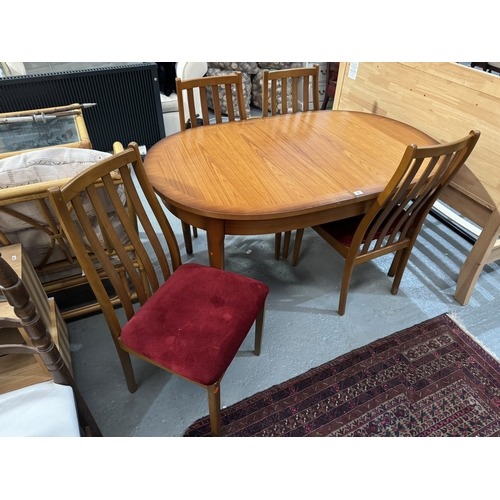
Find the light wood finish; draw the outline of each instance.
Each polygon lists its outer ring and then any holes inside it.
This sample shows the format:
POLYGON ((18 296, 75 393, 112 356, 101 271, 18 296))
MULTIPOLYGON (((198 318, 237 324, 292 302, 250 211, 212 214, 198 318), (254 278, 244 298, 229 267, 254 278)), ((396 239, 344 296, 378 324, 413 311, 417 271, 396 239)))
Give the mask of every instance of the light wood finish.
POLYGON ((392 179, 364 217, 341 221, 342 225, 351 224, 352 241, 348 243, 340 240, 337 234, 338 230, 335 223, 313 226, 314 230, 345 258, 345 264, 340 294, 338 313, 342 316, 345 311, 347 295, 354 266, 395 251, 394 259, 387 275, 394 277, 391 291, 393 295, 397 294, 406 265, 425 218, 442 191, 456 174, 470 155, 481 133, 472 131, 467 137, 447 144, 419 148, 415 145, 409 145, 392 179))
POLYGON ((175 237, 156 197, 148 189, 148 184, 141 170, 141 159, 138 147, 134 143, 134 147, 123 151, 95 165, 77 176, 61 189, 56 187, 49 189, 49 197, 67 237, 100 305, 113 339, 125 376, 129 391, 134 393, 137 388, 128 350, 120 341, 121 325, 99 275, 93 264, 97 260, 111 283, 129 320, 134 314, 133 302, 137 299, 142 304, 159 286, 159 281, 149 256, 128 211, 133 208, 139 219, 146 239, 157 257, 164 279, 171 275, 168 262, 157 233, 151 224, 153 218, 157 218, 162 233, 166 238, 174 271, 180 264, 180 255, 175 237), (131 244, 123 246, 118 235, 109 221, 101 199, 97 194, 94 182, 102 180, 101 188, 106 191, 109 203, 112 203, 131 244), (102 246, 86 216, 81 200, 82 191, 94 207, 102 231, 106 234, 113 247, 102 246), (111 176, 112 171, 118 171, 129 197, 129 203, 126 208, 122 205, 116 190, 116 186, 111 176), (139 186, 144 190, 147 201, 151 207, 151 215, 146 214, 137 190, 139 186), (88 241, 88 246, 84 245, 79 231, 72 218, 76 217, 88 241), (129 170, 129 164, 133 165, 137 180, 136 186, 129 170))
MULTIPOLYGON (((67 328, 54 300, 48 298, 29 259, 26 255, 20 244, 16 244, 0 248, 1 257, 6 261, 23 282, 29 288, 31 299, 35 305, 42 320, 53 340, 57 346, 70 372, 72 371, 72 367, 67 328)), ((8 356, 0 358, 0 393, 6 392, 42 381, 50 380, 50 376, 43 361, 36 355, 32 357, 16 357, 12 358, 8 356)), ((5 301, 0 301, 0 318, 14 321, 18 318, 11 305, 5 301)), ((31 346, 31 340, 23 327, 19 326, 18 331, 26 343, 31 346)), ((0 330, 0 344, 4 342, 5 335, 10 331, 0 330)))
MULTIPOLYGON (((32 287, 27 287, 16 271, 10 266, 2 255, 0 259, 0 289, 8 304, 15 313, 16 320, 4 317, 0 319, 0 327, 17 323, 25 333, 27 343, 12 343, 0 345, 0 355, 6 354, 6 357, 32 355, 37 357, 43 364, 47 373, 55 383, 70 386, 73 390, 79 423, 87 436, 102 436, 100 429, 85 402, 75 383, 70 370, 47 328, 44 320, 31 298, 32 287)), ((14 376, 16 369, 9 373, 9 378, 14 376)), ((40 293, 41 287, 39 286, 34 295, 40 293)), ((43 305, 47 302, 42 301, 39 305, 43 305)), ((31 284, 36 286, 36 281, 31 284)), ((11 258, 9 262, 15 262, 11 258)))
POLYGON ((150 149, 145 160, 145 169, 156 191, 171 212, 185 222, 206 229, 211 266, 224 268, 224 234, 243 235, 270 234, 306 227, 365 213, 387 184, 408 144, 431 145, 437 143, 431 137, 401 122, 365 113, 319 111, 312 113, 299 113, 228 123, 223 126, 201 127, 191 130, 189 134, 178 134, 165 138, 150 149))
MULTIPOLYGON (((263 70, 262 89, 262 105, 263 117, 268 117, 269 95, 271 102, 271 116, 288 113, 288 82, 291 85, 292 113, 297 113, 299 110, 299 98, 302 97, 303 111, 309 111, 309 92, 312 91, 313 102, 312 111, 319 111, 319 65, 315 65, 311 67, 297 68, 273 71, 263 70), (278 83, 281 87, 281 107, 277 102, 277 93, 278 83), (300 97, 299 88, 303 91, 300 97)), ((289 247, 291 235, 291 231, 287 231, 284 238, 283 254, 284 259, 288 256, 289 247)), ((281 233, 275 233, 275 259, 279 259, 281 243, 281 233)))
MULTIPOLYGON (((222 123, 222 115, 219 94, 219 87, 223 87, 227 96, 228 120, 235 121, 236 117, 234 112, 233 89, 235 93, 237 106, 240 119, 246 120, 246 112, 243 93, 242 75, 240 71, 233 74, 207 77, 183 80, 176 78, 176 91, 178 96, 178 100, 180 127, 181 131, 186 130, 186 122, 190 120, 191 128, 195 128, 198 126, 196 113, 194 92, 199 92, 203 125, 210 125, 210 114, 207 102, 207 88, 210 87, 212 92, 214 109, 215 123, 222 123), (187 110, 184 109, 185 99, 187 104, 187 110)), ((192 243, 190 230, 190 226, 183 222, 182 227, 184 240, 187 254, 193 254, 192 243)), ((193 225, 193 237, 197 237, 197 228, 193 225)))
POLYGON ((234 106, 237 106, 240 119, 245 120, 246 116, 243 93, 242 78, 241 72, 236 72, 228 75, 210 76, 201 78, 182 80, 176 77, 176 91, 178 96, 187 96, 187 101, 188 109, 184 110, 184 98, 179 98, 179 115, 181 131, 186 130, 186 124, 188 117, 191 121, 191 128, 197 127, 194 93, 195 89, 199 92, 200 97, 203 125, 210 125, 210 114, 207 102, 207 87, 211 87, 214 108, 213 111, 215 118, 217 124, 223 121, 219 96, 219 87, 223 87, 226 93, 228 113, 227 113, 229 121, 237 120, 234 111, 234 106), (236 96, 236 103, 234 103, 233 96, 233 88, 236 96))
MULTIPOLYGON (((500 235, 500 150, 498 146, 498 132, 500 112, 500 76, 455 63, 358 63, 357 72, 353 71, 356 63, 341 63, 333 109, 369 112, 406 122, 429 134, 442 143, 464 134, 464 129, 475 128, 481 130, 481 138, 467 162, 439 199, 480 227, 481 232, 460 270, 454 298, 463 305, 469 303, 475 284, 485 264, 500 259, 500 245, 498 240, 500 235)), ((467 221, 456 218, 455 222, 467 225, 467 221)))
POLYGON ((303 111, 309 111, 309 98, 310 92, 312 92, 313 102, 313 106, 312 110, 319 110, 319 65, 315 65, 311 67, 298 68, 270 71, 266 69, 263 71, 262 88, 262 111, 264 117, 268 116, 269 96, 271 99, 271 116, 288 113, 288 101, 287 96, 289 82, 291 87, 292 113, 299 112, 299 98, 302 97, 303 111), (281 107, 277 102, 277 93, 278 83, 281 87, 281 107), (303 91, 300 97, 299 88, 303 91))
MULTIPOLYGON (((134 303, 136 299, 142 306, 171 274, 171 270, 160 235, 165 238, 173 272, 181 265, 180 252, 174 233, 146 175, 137 144, 132 142, 126 150, 102 161, 76 177, 62 189, 55 187, 49 190, 50 198, 66 235, 76 255, 101 306, 121 363, 129 391, 133 393, 137 387, 130 358, 132 354, 167 371, 171 371, 127 346, 121 339, 122 325, 94 266, 94 259, 99 262, 117 293, 128 321, 135 315, 134 303), (104 208, 95 188, 95 183, 100 180, 123 225, 131 244, 121 247, 119 237, 109 222, 104 208), (100 244, 86 215, 81 201, 81 197, 88 197, 94 208, 102 228, 113 245, 111 249, 100 244), (121 203, 111 176, 112 171, 118 171, 128 195, 129 202, 126 209, 121 203), (133 210, 141 226, 140 235, 127 210, 133 210), (73 217, 77 219, 88 242, 84 243, 73 217), (130 164, 134 177, 129 170, 130 164), (153 254, 156 262, 151 261, 153 254)), ((214 435, 220 433, 220 406, 219 381, 214 385, 204 386, 207 390, 214 435)), ((255 322, 255 350, 259 353, 264 319, 264 305, 255 322)), ((186 287, 194 287, 197 283, 186 283, 186 287)), ((175 315, 175 311, 169 311, 170 315, 175 315)))

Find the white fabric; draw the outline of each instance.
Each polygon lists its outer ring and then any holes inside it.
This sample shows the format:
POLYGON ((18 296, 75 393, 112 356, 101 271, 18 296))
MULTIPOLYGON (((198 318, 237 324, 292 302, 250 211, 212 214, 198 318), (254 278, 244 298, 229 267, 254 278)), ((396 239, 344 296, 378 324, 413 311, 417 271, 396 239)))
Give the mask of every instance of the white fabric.
POLYGON ((7 77, 9 76, 13 76, 26 75, 26 70, 24 62, 6 62, 7 70, 7 74, 3 75, 7 77))
MULTIPOLYGON (((178 62, 176 65, 176 75, 183 80, 200 78, 207 74, 208 68, 208 62, 178 62)), ((193 94, 196 114, 201 115, 201 101, 199 91, 198 89, 194 89, 193 94)), ((184 107, 186 118, 194 121, 195 117, 189 117, 189 108, 187 100, 187 91, 183 91, 184 107)))
POLYGON ((30 386, 0 395, 0 437, 80 437, 78 421, 72 387, 57 384, 51 381, 30 386))
POLYGON ((177 94, 175 93, 171 93, 168 97, 164 94, 160 94, 162 113, 165 113, 178 112, 178 103, 177 94))
MULTIPOLYGON (((89 149, 71 148, 59 148, 42 149, 8 157, 0 161, 0 189, 4 189, 24 185, 35 185, 41 182, 71 178, 112 155, 108 153, 89 149)), ((19 218, 0 212, 0 229, 6 236, 12 245, 21 242, 34 266, 38 266, 42 262, 51 243, 50 236, 44 232, 19 218)), ((6 206, 14 211, 27 217, 48 228, 46 218, 34 200, 6 206)), ((113 207, 103 190, 98 191, 104 206, 113 225, 116 229, 123 244, 128 243, 128 239, 115 212, 113 207)), ((89 200, 85 198, 82 203, 100 241, 104 240, 96 218, 94 210, 89 200)), ((57 245, 54 251, 47 263, 57 262, 65 259, 64 254, 57 245)), ((126 205, 126 198, 123 187, 119 185, 118 190, 122 203, 126 205)), ((61 278, 58 272, 46 277, 43 282, 61 278)), ((55 213, 49 202, 48 207, 52 217, 56 220, 55 213)), ((69 275, 79 274, 79 269, 73 269, 69 275)))
POLYGON ((85 170, 90 166, 112 155, 111 154, 95 150, 80 148, 59 148, 42 149, 12 156, 0 160, 0 189, 17 186, 73 177, 77 174, 85 170))
POLYGON ((165 130, 165 135, 166 137, 175 133, 180 132, 180 123, 178 110, 175 111, 177 112, 163 113, 163 119, 165 130))
MULTIPOLYGON (((53 148, 38 150, 8 157, 0 161, 0 189, 29 185, 35 185, 42 182, 71 178, 84 171, 96 163, 113 155, 107 153, 88 149, 72 148, 53 148)), ((7 206, 43 225, 47 225, 44 215, 40 211, 35 201, 28 201, 11 206, 7 206)), ((17 218, 0 212, 0 230, 7 233, 24 230, 32 226, 17 218)), ((87 204, 86 210, 92 211, 91 205, 87 204)), ((52 216, 55 217, 55 212, 49 207, 52 216)), ((108 212, 112 211, 112 207, 106 206, 108 212)), ((124 195, 121 201, 125 201, 124 195)))
POLYGON ((176 75, 183 80, 203 77, 206 73, 208 69, 208 62, 176 62, 176 75))

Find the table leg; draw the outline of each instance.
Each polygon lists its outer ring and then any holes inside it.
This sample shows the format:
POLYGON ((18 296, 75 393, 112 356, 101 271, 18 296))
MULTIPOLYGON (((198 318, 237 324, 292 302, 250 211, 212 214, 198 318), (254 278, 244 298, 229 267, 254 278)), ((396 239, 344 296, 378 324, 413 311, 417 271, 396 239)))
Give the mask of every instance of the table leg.
POLYGON ((185 244, 186 252, 190 256, 193 252, 192 242, 191 235, 191 226, 185 222, 181 221, 184 240, 185 244))
POLYGON ((209 257, 210 266, 222 269, 224 269, 224 221, 219 219, 210 219, 207 224, 207 238, 209 257))
POLYGON ((494 211, 485 225, 460 270, 455 295, 455 299, 462 305, 467 305, 469 301, 480 274, 486 264, 494 261, 497 255, 491 253, 500 235, 500 212, 494 211))

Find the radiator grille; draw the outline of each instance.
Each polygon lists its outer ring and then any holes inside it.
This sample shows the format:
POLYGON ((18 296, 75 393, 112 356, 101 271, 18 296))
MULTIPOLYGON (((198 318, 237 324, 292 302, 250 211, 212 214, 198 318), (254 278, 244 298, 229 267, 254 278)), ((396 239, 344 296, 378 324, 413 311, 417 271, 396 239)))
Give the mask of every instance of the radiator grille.
POLYGON ((102 151, 111 151, 113 142, 119 141, 125 146, 132 141, 149 148, 165 136, 161 105, 156 63, 142 63, 142 64, 63 72, 39 75, 31 75, 0 78, 0 113, 68 105, 75 103, 97 103, 97 105, 82 111, 93 148, 102 151))

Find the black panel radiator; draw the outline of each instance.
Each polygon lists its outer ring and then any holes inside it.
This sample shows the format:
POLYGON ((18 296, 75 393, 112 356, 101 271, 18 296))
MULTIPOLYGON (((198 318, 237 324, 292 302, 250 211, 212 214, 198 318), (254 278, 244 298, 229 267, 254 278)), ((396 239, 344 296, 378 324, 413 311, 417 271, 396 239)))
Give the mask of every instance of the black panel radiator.
POLYGON ((149 148, 165 136, 161 107, 157 67, 156 63, 137 63, 137 64, 43 74, 0 78, 0 113, 61 106, 77 103, 98 103, 82 111, 93 148, 102 151, 112 151, 112 142, 119 141, 126 147, 129 142, 134 141, 149 148))

